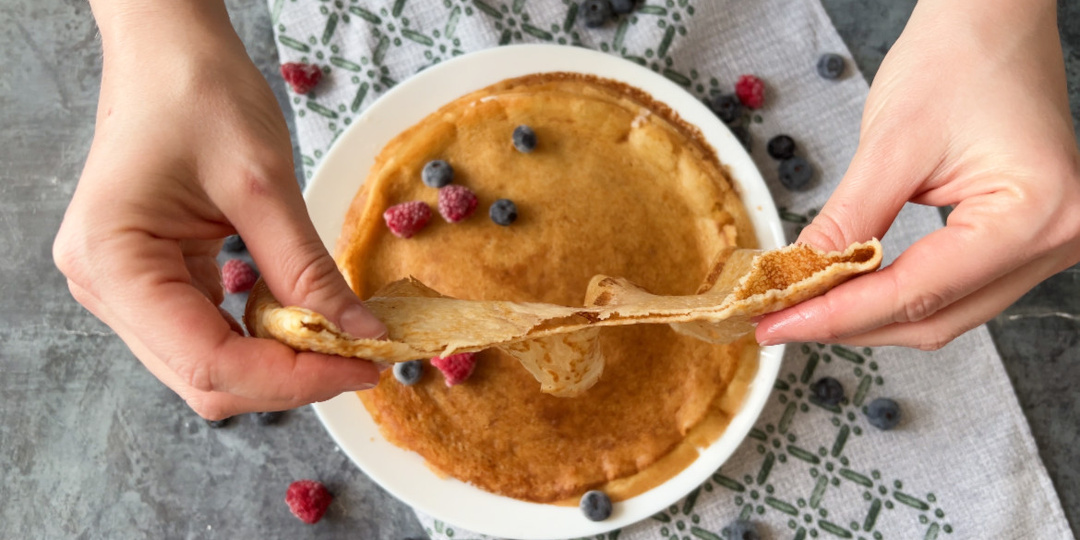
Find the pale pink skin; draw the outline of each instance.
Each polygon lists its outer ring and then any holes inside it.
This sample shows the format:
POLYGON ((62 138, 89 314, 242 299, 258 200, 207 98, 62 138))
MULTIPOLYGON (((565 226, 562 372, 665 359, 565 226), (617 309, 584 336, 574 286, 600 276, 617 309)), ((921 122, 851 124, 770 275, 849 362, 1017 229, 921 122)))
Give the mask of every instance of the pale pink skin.
POLYGON ((875 78, 865 106, 858 149, 841 184, 797 241, 832 250, 885 234, 905 202, 938 206, 955 205, 946 227, 919 240, 886 269, 851 280, 823 296, 761 319, 755 335, 762 344, 802 341, 837 342, 860 346, 899 345, 935 350, 996 315, 1038 283, 1080 261, 1080 162, 1068 105, 1054 0, 922 0, 875 78))
POLYGON ((365 310, 342 278, 308 218, 295 177, 289 131, 269 85, 249 59, 220 2, 152 2, 93 0, 91 4, 102 33, 104 65, 95 136, 83 174, 54 243, 54 260, 67 278, 73 297, 115 330, 146 367, 205 418, 219 419, 245 412, 289 409, 348 391, 370 388, 378 381, 379 368, 368 362, 310 353, 297 353, 276 341, 246 337, 237 322, 218 308, 223 298, 221 278, 215 259, 224 237, 239 231, 271 290, 286 305, 298 305, 323 313, 354 336, 379 337, 386 328, 365 310))
MULTIPOLYGON (((267 84, 246 55, 221 2, 91 0, 102 35, 104 67, 95 137, 86 166, 54 245, 54 257, 76 299, 116 331, 148 369, 206 419, 219 419, 245 412, 287 409, 376 384, 379 371, 372 363, 295 351, 273 341, 244 337, 238 324, 217 308, 223 296, 215 256, 225 235, 240 232, 275 296, 284 303, 320 311, 356 337, 382 336, 386 328, 363 309, 336 269, 307 216, 295 181, 287 126, 267 84)), ((860 145, 842 185, 799 239, 829 250, 885 233, 904 202, 956 206, 947 227, 921 240, 888 269, 852 281, 815 300, 762 319, 756 334, 765 344, 799 340, 936 348, 995 315, 1040 281, 1080 260, 1080 167, 1066 99, 1063 64, 1052 0, 923 0, 876 77, 864 113, 860 145)))

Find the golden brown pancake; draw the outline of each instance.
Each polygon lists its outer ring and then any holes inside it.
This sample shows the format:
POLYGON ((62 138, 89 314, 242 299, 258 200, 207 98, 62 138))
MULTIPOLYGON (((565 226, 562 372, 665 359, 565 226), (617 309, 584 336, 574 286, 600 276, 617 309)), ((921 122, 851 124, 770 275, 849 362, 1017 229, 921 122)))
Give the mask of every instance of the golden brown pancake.
MULTIPOLYGON (((545 74, 503 82, 455 100, 397 137, 384 148, 349 211, 335 257, 353 288, 362 299, 394 281, 411 276, 453 298, 581 305, 591 278, 598 274, 623 277, 655 294, 693 295, 708 275, 713 258, 726 247, 757 247, 749 221, 723 167, 696 131, 643 93, 620 84, 579 75, 545 74), (381 217, 387 206, 418 199, 437 209, 437 191, 420 182, 421 167, 434 158, 447 160, 455 170, 454 182, 471 188, 480 200, 477 213, 461 223, 451 224, 436 215, 425 229, 408 240, 391 235, 381 217), (514 200, 520 218, 508 228, 494 223, 487 216, 487 208, 499 198, 514 200), (519 153, 511 144, 515 126, 532 126, 540 143, 532 153, 519 153)), ((677 334, 666 324, 608 328, 600 336, 607 365, 599 382, 578 398, 560 398, 540 393, 535 380, 514 359, 495 350, 481 351, 475 373, 463 384, 447 388, 440 373, 429 365, 417 386, 404 387, 387 371, 376 389, 358 394, 388 440, 422 455, 434 469, 492 492, 529 501, 554 502, 578 496, 589 488, 605 487, 618 500, 677 474, 693 457, 692 445, 712 441, 741 403, 741 395, 753 373, 756 348, 749 340, 718 346, 677 334), (728 395, 738 371, 740 384, 728 395), (663 467, 650 467, 670 455, 663 467)))

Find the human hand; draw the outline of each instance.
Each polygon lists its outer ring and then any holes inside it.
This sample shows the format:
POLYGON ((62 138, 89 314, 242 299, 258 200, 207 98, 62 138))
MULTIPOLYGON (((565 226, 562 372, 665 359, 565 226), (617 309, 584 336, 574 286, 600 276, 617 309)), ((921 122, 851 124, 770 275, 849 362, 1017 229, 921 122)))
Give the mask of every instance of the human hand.
POLYGON ((288 129, 269 86, 247 56, 220 2, 123 3, 102 0, 92 3, 102 33, 104 64, 95 136, 83 173, 54 244, 54 258, 76 300, 114 329, 148 369, 206 419, 219 419, 244 412, 281 410, 332 397, 344 391, 369 388, 378 382, 378 368, 370 362, 312 353, 298 353, 275 341, 246 337, 238 322, 218 307, 224 296, 215 257, 225 236, 239 231, 273 293, 287 305, 301 305, 324 314, 356 337, 379 337, 386 329, 362 305, 346 284, 309 221, 295 177, 288 129))
POLYGON ((918 4, 904 32, 887 55, 873 83, 864 109, 859 147, 840 186, 798 240, 828 250, 842 249, 850 243, 884 235, 905 202, 936 206, 955 205, 945 227, 917 241, 884 270, 845 283, 825 295, 763 318, 755 333, 763 345, 796 341, 841 342, 859 346, 898 345, 934 350, 996 315, 1042 280, 1080 261, 1080 162, 1069 111, 1054 1, 1016 1, 923 0, 918 4))

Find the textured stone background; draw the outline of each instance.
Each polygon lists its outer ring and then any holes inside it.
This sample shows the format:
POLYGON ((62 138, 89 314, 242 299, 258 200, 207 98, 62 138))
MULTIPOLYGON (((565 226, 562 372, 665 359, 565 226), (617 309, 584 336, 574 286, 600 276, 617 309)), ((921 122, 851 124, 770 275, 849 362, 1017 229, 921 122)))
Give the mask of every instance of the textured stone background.
MULTIPOLYGON (((96 30, 85 0, 0 0, 0 123, 0 337, 0 538, 292 538, 308 536, 400 539, 423 534, 410 511, 363 476, 334 445, 308 408, 291 412, 280 426, 260 427, 249 417, 237 418, 228 428, 212 430, 138 363, 114 334, 70 299, 63 279, 51 263, 51 242, 76 183, 91 140, 101 66, 96 30), (323 479, 337 496, 327 519, 317 527, 306 527, 288 513, 282 501, 287 483, 303 476, 323 479)), ((1080 522, 1080 394, 1074 385, 1080 378, 1080 269, 1074 267, 1041 285, 989 324, 1074 530, 1080 522)), ((822 0, 865 75, 871 79, 913 8, 914 0, 822 0)), ((283 107, 287 108, 265 2, 229 0, 233 20, 253 59, 270 81, 283 107)), ((1080 129, 1080 1, 1061 0, 1059 10, 1074 121, 1080 129)))

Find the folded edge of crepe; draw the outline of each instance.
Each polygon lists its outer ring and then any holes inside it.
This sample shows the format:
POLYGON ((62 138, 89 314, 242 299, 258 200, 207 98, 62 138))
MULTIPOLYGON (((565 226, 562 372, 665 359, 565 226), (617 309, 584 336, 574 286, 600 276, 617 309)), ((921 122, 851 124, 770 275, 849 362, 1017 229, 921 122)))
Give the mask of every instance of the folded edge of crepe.
POLYGON ((576 396, 593 386, 603 372, 604 358, 597 341, 602 327, 636 324, 669 324, 676 332, 714 343, 729 343, 753 330, 753 318, 783 309, 824 293, 852 277, 878 269, 882 259, 882 247, 876 239, 852 245, 842 252, 825 252, 801 243, 769 251, 728 249, 718 255, 712 269, 695 296, 656 296, 624 279, 599 275, 590 280, 583 307, 499 301, 474 301, 446 297, 410 277, 387 285, 364 303, 389 329, 385 340, 353 338, 317 312, 294 306, 281 306, 261 279, 250 293, 243 320, 252 336, 277 340, 295 349, 388 362, 398 362, 496 348, 516 358, 540 383, 543 392, 566 397, 576 396))

